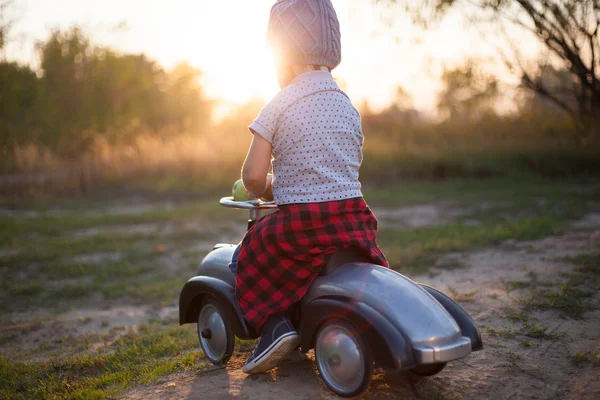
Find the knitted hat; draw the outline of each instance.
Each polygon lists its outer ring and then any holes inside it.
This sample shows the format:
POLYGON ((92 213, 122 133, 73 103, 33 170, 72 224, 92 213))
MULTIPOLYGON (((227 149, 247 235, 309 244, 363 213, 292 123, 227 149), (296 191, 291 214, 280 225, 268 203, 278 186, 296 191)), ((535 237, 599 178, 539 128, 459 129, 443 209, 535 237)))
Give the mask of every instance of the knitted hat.
POLYGON ((272 45, 277 56, 288 64, 317 65, 323 65, 333 69, 341 63, 341 36, 339 22, 331 0, 278 0, 271 9, 267 38, 268 42, 272 45))

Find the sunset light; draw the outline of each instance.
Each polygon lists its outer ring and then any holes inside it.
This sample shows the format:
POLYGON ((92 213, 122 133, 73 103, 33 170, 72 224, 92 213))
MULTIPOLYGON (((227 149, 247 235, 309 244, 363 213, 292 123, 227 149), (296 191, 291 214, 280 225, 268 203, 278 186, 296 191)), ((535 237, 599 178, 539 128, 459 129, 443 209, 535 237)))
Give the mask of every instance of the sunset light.
POLYGON ((382 399, 600 399, 600 0, 0 0, 0 399, 108 399, 267 400, 339 398, 382 399))
MULTIPOLYGON (((266 27, 272 0, 253 0, 207 1, 173 0, 166 8, 164 2, 133 0, 124 2, 119 0, 93 1, 62 0, 51 2, 43 0, 23 0, 16 3, 13 11, 17 22, 14 31, 22 33, 27 32, 28 37, 9 45, 9 55, 35 63, 33 41, 47 38, 49 28, 79 24, 88 32, 93 42, 129 52, 143 52, 169 68, 180 62, 186 62, 203 71, 202 81, 208 94, 227 103, 240 104, 255 98, 270 99, 278 89, 270 54, 265 42, 266 27)), ((433 112, 440 87, 439 78, 443 68, 458 65, 467 57, 488 58, 494 51, 494 42, 485 42, 477 32, 467 27, 465 20, 458 15, 453 15, 426 31, 412 23, 411 17, 396 9, 386 10, 367 0, 333 0, 342 27, 343 61, 334 74, 357 104, 365 99, 376 109, 386 106, 394 99, 399 84, 412 96, 416 108, 433 112), (391 19, 390 12, 399 13, 391 19)))

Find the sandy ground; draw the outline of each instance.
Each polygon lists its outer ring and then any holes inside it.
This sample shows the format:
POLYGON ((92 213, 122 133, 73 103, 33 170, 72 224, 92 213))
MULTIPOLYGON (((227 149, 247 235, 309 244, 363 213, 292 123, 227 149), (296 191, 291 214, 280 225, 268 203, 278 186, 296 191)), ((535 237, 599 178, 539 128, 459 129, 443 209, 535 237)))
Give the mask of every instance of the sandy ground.
MULTIPOLYGON (((465 359, 450 363, 439 375, 429 378, 417 378, 409 373, 389 375, 377 371, 372 383, 363 398, 371 399, 600 399, 600 366, 596 363, 577 365, 571 355, 584 352, 598 354, 600 350, 600 310, 587 311, 580 320, 566 317, 554 310, 531 311, 529 323, 539 327, 547 325, 545 334, 553 338, 531 338, 521 334, 503 337, 489 332, 520 328, 523 324, 508 320, 507 309, 519 310, 521 298, 527 295, 528 288, 510 289, 510 282, 552 282, 556 284, 566 281, 568 274, 574 272, 575 266, 564 258, 598 251, 600 247, 600 221, 596 214, 588 216, 573 226, 574 231, 563 235, 530 242, 508 242, 496 247, 470 252, 449 254, 447 258, 460 261, 467 267, 453 270, 436 269, 414 279, 437 287, 453 295, 472 316, 483 332, 485 348, 465 359), (576 228, 588 228, 582 231, 576 228)), ((292 355, 283 365, 267 374, 249 377, 239 370, 248 353, 236 353, 226 368, 210 367, 198 374, 185 373, 164 377, 154 386, 136 388, 125 397, 130 400, 171 399, 323 399, 335 398, 319 379, 312 352, 302 356, 299 352, 292 355)), ((599 304, 598 282, 590 282, 595 292, 592 302, 599 304)))

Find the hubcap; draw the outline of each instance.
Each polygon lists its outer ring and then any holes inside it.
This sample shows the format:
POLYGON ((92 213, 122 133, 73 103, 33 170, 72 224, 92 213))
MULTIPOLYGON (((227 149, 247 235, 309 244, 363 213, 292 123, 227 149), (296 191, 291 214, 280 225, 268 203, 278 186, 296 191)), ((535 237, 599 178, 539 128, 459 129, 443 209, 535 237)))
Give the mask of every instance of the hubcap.
POLYGON ((219 362, 225 355, 227 347, 227 334, 225 324, 223 319, 217 308, 211 304, 207 304, 202 309, 199 315, 198 322, 198 331, 201 344, 206 356, 212 361, 219 362))
POLYGON ((361 384, 365 375, 365 366, 364 357, 354 335, 347 329, 342 326, 333 324, 326 327, 319 333, 316 344, 316 362, 318 363, 321 374, 326 383, 341 393, 353 393, 361 384))

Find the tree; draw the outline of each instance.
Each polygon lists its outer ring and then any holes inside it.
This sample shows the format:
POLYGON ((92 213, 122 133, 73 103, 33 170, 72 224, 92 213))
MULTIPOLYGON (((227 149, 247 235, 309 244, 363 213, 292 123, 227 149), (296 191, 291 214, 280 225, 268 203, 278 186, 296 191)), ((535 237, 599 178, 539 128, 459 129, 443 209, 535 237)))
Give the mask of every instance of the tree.
POLYGON ((45 145, 64 157, 73 159, 82 156, 100 139, 113 144, 131 143, 141 134, 154 134, 165 138, 171 135, 187 132, 199 132, 211 121, 212 103, 206 99, 197 79, 201 72, 186 65, 180 65, 172 71, 166 71, 156 63, 142 54, 119 54, 110 49, 92 45, 81 28, 75 27, 67 31, 53 30, 48 40, 37 45, 41 61, 41 73, 37 106, 39 118, 38 142, 45 145))
POLYGON ((528 69, 516 50, 512 56, 505 57, 507 64, 520 74, 522 86, 549 100, 575 118, 583 132, 588 133, 600 124, 600 42, 599 38, 600 20, 600 0, 424 0, 417 2, 409 0, 375 0, 380 3, 401 3, 421 22, 430 23, 442 18, 450 9, 460 7, 475 7, 479 12, 479 21, 503 21, 532 33, 540 43, 558 62, 558 68, 568 71, 576 85, 574 96, 578 100, 574 103, 568 101, 544 83, 543 74, 548 65, 547 59, 539 63, 537 69, 528 69))
POLYGON ((499 94, 498 81, 492 76, 482 71, 473 60, 468 60, 464 65, 451 69, 446 69, 442 74, 442 82, 444 87, 438 98, 438 108, 440 115, 450 120, 462 120, 471 122, 475 122, 487 115, 495 114, 494 107, 499 94))
POLYGON ((12 22, 6 17, 7 11, 12 3, 11 0, 0 1, 0 170, 10 167, 15 147, 30 140, 33 127, 34 109, 37 97, 37 78, 34 72, 29 67, 5 61, 3 55, 3 50, 7 42, 12 22))
POLYGON ((396 91, 396 95, 389 107, 382 111, 381 115, 393 123, 402 125, 411 124, 418 122, 420 118, 419 112, 414 108, 412 96, 401 86, 397 86, 396 91))
POLYGON ((34 127, 34 111, 37 98, 37 78, 35 74, 29 67, 21 66, 15 63, 0 62, 0 157, 4 161, 9 161, 13 154, 15 147, 26 142, 31 138, 32 130, 34 127))
POLYGON ((11 25, 11 21, 7 20, 6 14, 9 7, 12 3, 12 0, 2 0, 0 3, 0 53, 1 55, 6 43, 8 35, 11 25))

